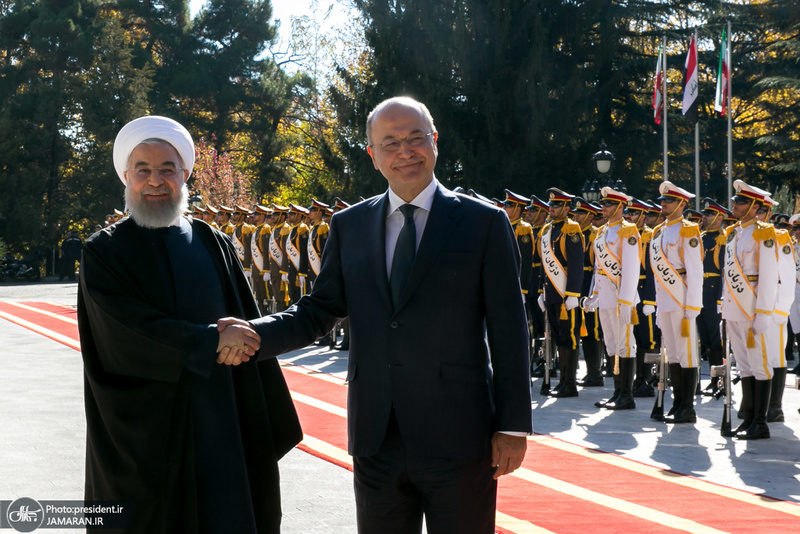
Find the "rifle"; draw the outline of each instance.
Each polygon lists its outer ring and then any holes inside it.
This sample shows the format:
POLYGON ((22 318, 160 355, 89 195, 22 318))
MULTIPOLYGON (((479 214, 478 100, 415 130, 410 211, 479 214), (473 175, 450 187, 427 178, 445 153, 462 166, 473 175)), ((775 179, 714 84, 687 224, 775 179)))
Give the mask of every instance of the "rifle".
POLYGON ((723 365, 710 367, 710 373, 711 377, 721 377, 723 380, 723 386, 725 397, 723 408, 723 417, 721 425, 721 436, 726 437, 732 437, 736 434, 731 429, 731 410, 732 398, 730 346, 730 341, 727 332, 727 327, 726 320, 722 318, 722 338, 724 349, 723 365))
POLYGON ((663 421, 664 417, 664 396, 667 386, 667 357, 666 350, 662 344, 658 360, 658 391, 656 395, 655 403, 650 416, 653 420, 663 421))
POLYGON ((540 391, 540 395, 550 395, 550 388, 551 378, 550 373, 552 361, 552 346, 551 327, 549 322, 547 310, 545 309, 544 313, 545 333, 544 349, 545 363, 544 376, 540 391))

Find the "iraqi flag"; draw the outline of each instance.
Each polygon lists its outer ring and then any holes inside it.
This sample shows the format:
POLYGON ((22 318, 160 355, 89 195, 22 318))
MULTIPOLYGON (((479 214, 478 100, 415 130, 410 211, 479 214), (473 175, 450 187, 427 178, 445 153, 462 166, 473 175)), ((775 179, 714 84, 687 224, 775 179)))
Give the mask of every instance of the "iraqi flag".
POLYGON ((684 78, 683 82, 684 88, 682 107, 682 114, 693 123, 696 123, 698 119, 698 88, 699 90, 698 77, 697 53, 695 36, 692 36, 685 63, 684 78))
POLYGON ((664 101, 663 86, 664 81, 663 76, 663 71, 662 67, 663 63, 663 49, 659 47, 658 61, 656 70, 654 94, 653 98, 654 120, 656 124, 661 124, 664 101))
POLYGON ((730 53, 725 29, 723 29, 721 41, 719 66, 717 76, 715 99, 714 109, 724 116, 727 112, 728 98, 728 89, 730 82, 730 53))

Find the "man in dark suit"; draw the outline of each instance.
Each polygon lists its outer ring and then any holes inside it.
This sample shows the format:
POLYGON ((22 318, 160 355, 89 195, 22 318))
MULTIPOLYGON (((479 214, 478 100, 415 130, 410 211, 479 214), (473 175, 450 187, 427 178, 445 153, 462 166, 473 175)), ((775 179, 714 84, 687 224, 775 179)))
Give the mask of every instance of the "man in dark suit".
POLYGON ((259 358, 302 347, 328 332, 338 317, 351 316, 351 340, 348 367, 348 423, 349 451, 354 457, 355 492, 359 533, 420 532, 424 513, 429 533, 493 533, 497 478, 520 467, 526 450, 526 435, 532 431, 528 366, 528 334, 519 277, 519 254, 508 219, 502 211, 477 200, 450 192, 434 178, 438 135, 426 106, 408 98, 393 98, 377 106, 367 121, 369 152, 375 167, 387 178, 390 190, 334 215, 321 269, 312 292, 286 312, 251 322, 262 339, 259 358), (411 263, 407 278, 398 273, 402 265, 411 263), (414 258, 410 263, 406 251, 409 240, 414 258))

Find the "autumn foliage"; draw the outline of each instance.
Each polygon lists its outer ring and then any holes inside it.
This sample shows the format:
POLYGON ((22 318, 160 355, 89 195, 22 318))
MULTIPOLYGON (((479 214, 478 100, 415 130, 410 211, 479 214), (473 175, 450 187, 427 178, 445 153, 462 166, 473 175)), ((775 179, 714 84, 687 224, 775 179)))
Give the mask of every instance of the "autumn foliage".
MULTIPOLYGON (((203 137, 195 144, 196 156, 195 166, 190 184, 191 195, 200 195, 202 205, 211 205, 217 207, 221 205, 232 207, 238 204, 248 206, 253 204, 249 178, 236 169, 229 153, 219 152, 215 146, 203 137)), ((213 134, 212 141, 216 141, 213 134)))

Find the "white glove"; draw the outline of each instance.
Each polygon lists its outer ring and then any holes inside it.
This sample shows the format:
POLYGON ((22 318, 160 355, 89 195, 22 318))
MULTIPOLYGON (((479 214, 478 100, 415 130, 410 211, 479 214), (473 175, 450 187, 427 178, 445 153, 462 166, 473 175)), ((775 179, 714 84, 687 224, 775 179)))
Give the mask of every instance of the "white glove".
POLYGON ((573 296, 569 296, 565 301, 565 306, 568 311, 578 307, 579 303, 579 301, 577 297, 573 296))
POLYGON ((538 297, 537 301, 538 305, 543 313, 545 310, 545 306, 544 295, 542 294, 538 297))
POLYGON ((592 312, 596 311, 599 305, 599 295, 592 295, 592 296, 585 298, 583 302, 583 306, 584 311, 588 312, 592 312))
POLYGON ((265 282, 269 282, 271 278, 271 273, 268 271, 263 275, 263 279, 265 282))
POLYGON ((771 317, 768 315, 757 313, 754 321, 752 326, 754 334, 758 335, 766 333, 772 321, 771 317))
POLYGON ((245 277, 248 279, 252 278, 251 277, 251 272, 248 268, 247 270, 244 270, 245 277))
POLYGON ((301 289, 301 294, 305 294, 306 282, 306 277, 301 275, 300 275, 298 276, 299 280, 299 284, 301 289))
POLYGON ((619 317, 622 322, 627 325, 631 323, 632 319, 632 306, 628 304, 619 303, 618 306, 619 317))
POLYGON ((788 320, 788 316, 786 315, 780 314, 782 313, 773 312, 772 317, 773 321, 778 325, 783 325, 787 324, 788 320))
POLYGON ((646 305, 643 305, 642 311, 645 316, 649 316, 653 314, 656 310, 655 306, 648 304, 644 304, 646 305))
POLYGON ((696 310, 686 309, 685 312, 685 318, 691 321, 695 320, 699 315, 700 314, 700 310, 696 310))
POLYGON ((285 273, 281 274, 281 281, 287 283, 289 282, 288 273, 285 273))
POLYGON ((722 303, 718 303, 716 306, 717 315, 722 313, 722 303))

